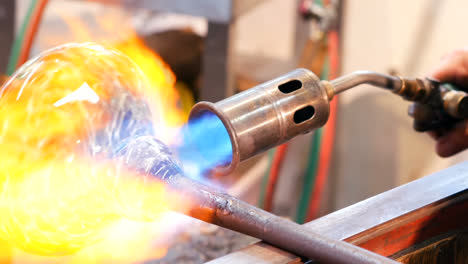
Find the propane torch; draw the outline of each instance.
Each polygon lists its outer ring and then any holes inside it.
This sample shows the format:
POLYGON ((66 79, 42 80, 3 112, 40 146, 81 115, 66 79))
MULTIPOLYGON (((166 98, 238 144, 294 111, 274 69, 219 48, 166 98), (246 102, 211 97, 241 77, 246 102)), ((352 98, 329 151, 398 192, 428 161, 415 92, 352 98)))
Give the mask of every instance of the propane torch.
POLYGON ((368 84, 386 89, 414 103, 409 107, 409 115, 414 118, 413 126, 416 131, 425 131, 450 127, 460 120, 468 117, 468 95, 451 84, 442 84, 433 79, 406 78, 377 73, 370 71, 358 71, 338 78, 331 81, 322 81, 313 73, 306 69, 298 69, 282 76, 230 97, 216 103, 204 102, 197 103, 193 108, 190 114, 190 118, 195 118, 208 111, 214 113, 223 123, 230 137, 232 146, 232 159, 230 163, 216 169, 221 173, 228 173, 233 171, 239 163, 253 156, 290 140, 298 135, 307 133, 324 125, 328 120, 330 108, 329 104, 335 95, 362 84, 368 84))

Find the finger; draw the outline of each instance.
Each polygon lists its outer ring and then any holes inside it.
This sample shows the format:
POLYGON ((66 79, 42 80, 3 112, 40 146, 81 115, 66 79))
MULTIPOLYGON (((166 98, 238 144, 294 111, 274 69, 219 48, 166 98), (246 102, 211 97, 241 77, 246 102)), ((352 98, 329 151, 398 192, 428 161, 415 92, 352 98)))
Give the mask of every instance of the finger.
POLYGON ((433 69, 429 75, 429 77, 436 79, 442 82, 448 82, 456 84, 461 86, 468 87, 468 49, 461 49, 453 52, 444 57, 442 61, 433 69))
POLYGON ((429 136, 435 140, 439 140, 438 139, 446 134, 447 134, 447 132, 451 131, 451 129, 443 128, 444 127, 429 131, 428 132, 429 136))
POLYGON ((439 131, 433 130, 434 131, 429 131, 428 134, 431 138, 435 140, 439 139, 442 135, 443 134, 439 131))
POLYGON ((448 57, 444 59, 430 72, 429 76, 433 78, 441 81, 444 82, 452 81, 455 76, 457 71, 460 66, 461 62, 462 64, 460 57, 448 57))
POLYGON ((442 157, 448 157, 458 153, 468 148, 468 121, 466 120, 461 122, 452 130, 448 132, 437 140, 436 149, 437 154, 442 157))

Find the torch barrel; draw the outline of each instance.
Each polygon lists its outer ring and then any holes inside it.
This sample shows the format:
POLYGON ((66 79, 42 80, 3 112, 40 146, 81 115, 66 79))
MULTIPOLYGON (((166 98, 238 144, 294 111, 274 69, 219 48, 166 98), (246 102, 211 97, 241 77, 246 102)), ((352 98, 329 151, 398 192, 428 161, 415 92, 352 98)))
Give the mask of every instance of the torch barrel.
POLYGON ((206 112, 210 112, 216 115, 223 123, 230 137, 232 145, 232 160, 228 166, 218 167, 217 171, 223 174, 227 174, 233 171, 240 162, 271 148, 286 142, 294 137, 311 131, 322 126, 327 122, 329 115, 329 100, 327 89, 316 75, 307 69, 298 69, 277 78, 215 103, 205 102, 199 102, 191 109, 190 119, 197 119, 206 112))

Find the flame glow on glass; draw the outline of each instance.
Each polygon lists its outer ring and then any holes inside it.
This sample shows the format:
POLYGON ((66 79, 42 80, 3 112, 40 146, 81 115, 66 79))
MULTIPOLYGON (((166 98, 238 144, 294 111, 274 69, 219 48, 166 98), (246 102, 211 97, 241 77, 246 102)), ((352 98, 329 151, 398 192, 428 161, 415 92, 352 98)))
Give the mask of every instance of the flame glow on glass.
MULTIPOLYGON (((150 177, 125 166, 125 161, 117 155, 128 145, 159 139, 171 146, 181 163, 185 174, 198 180, 213 167, 229 160, 232 152, 229 137, 221 122, 215 116, 203 116, 186 125, 187 116, 179 108, 174 75, 164 61, 144 44, 130 28, 116 26, 115 21, 120 21, 120 17, 111 15, 96 18, 103 30, 119 36, 125 41, 116 42, 91 36, 84 25, 71 17, 63 17, 76 35, 73 41, 83 42, 96 41, 105 45, 88 44, 69 44, 52 49, 23 65, 0 89, 0 188, 0 262, 18 261, 23 263, 133 263, 163 256, 167 249, 168 233, 175 233, 180 227, 176 222, 177 216, 168 212, 170 207, 182 212, 190 209, 191 203, 172 191, 160 180, 168 170, 153 171, 156 177, 150 177)), ((170 153, 162 151, 155 161, 174 161, 170 153)))
MULTIPOLYGON (((120 52, 94 44, 68 44, 46 52, 22 66, 0 90, 0 160, 0 182, 1 186, 0 201, 0 237, 22 250, 39 255, 68 255, 98 242, 107 236, 113 227, 123 220, 156 221, 170 208, 189 208, 189 201, 183 201, 158 180, 168 168, 162 167, 150 177, 125 166, 121 160, 114 158, 121 144, 129 144, 140 137, 155 137, 153 126, 163 123, 153 116, 145 98, 149 83, 137 65, 120 52)), ((170 160, 170 152, 159 152, 156 159, 170 160)))

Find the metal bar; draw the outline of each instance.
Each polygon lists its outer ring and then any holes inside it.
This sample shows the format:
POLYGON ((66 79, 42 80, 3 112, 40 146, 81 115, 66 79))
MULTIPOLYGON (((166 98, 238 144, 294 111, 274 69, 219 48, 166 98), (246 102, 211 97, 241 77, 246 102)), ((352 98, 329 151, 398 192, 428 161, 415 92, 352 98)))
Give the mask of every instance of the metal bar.
POLYGON ((5 73, 13 41, 14 36, 15 22, 15 0, 4 0, 0 2, 0 73, 5 73))
POLYGON ((261 239, 275 246, 304 257, 316 260, 322 263, 350 264, 355 263, 398 263, 390 259, 345 242, 328 238, 289 220, 274 215, 253 206, 233 197, 221 192, 217 192, 208 187, 199 184, 187 178, 180 175, 176 175, 166 180, 172 188, 192 201, 194 201, 194 206, 189 214, 192 217, 226 228, 261 239))
MULTIPOLYGON (((363 235, 368 232, 376 236, 390 226, 394 228, 403 225, 406 221, 399 221, 404 217, 407 221, 411 218, 420 217, 456 202, 450 198, 456 196, 455 200, 465 198, 468 188, 468 160, 444 170, 422 178, 375 196, 303 225, 311 230, 337 240, 352 239, 351 243, 362 243, 363 235)), ((229 263, 228 261, 234 257, 240 262, 247 264, 253 264, 260 260, 265 264, 287 264, 295 260, 284 251, 285 258, 279 261, 269 260, 268 253, 263 256, 250 256, 255 252, 257 247, 264 247, 264 243, 258 243, 239 251, 209 262, 210 264, 229 263), (238 256, 248 256, 240 260, 238 256)), ((274 254, 280 254, 276 250, 274 254)))

